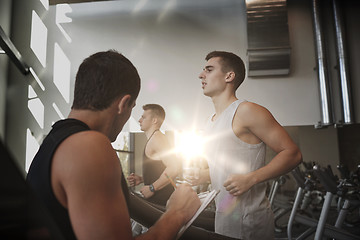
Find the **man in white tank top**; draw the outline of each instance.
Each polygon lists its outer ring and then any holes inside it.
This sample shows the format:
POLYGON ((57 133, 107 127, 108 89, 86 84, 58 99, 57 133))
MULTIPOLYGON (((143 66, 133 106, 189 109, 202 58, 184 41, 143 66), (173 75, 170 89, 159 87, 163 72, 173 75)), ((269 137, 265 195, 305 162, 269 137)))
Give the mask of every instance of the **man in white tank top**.
POLYGON ((302 161, 302 154, 282 126, 278 123, 267 109, 257 104, 237 99, 235 92, 245 78, 245 69, 243 61, 237 55, 228 52, 214 51, 205 56, 207 62, 199 77, 201 81, 204 95, 212 99, 216 113, 209 119, 204 132, 206 138, 205 153, 210 170, 202 172, 200 181, 210 181, 214 189, 220 189, 220 194, 216 197, 215 232, 235 238, 248 239, 274 239, 273 215, 266 194, 266 181, 282 175, 292 170, 302 161), (272 149, 278 154, 265 166, 265 153, 266 145, 272 149))

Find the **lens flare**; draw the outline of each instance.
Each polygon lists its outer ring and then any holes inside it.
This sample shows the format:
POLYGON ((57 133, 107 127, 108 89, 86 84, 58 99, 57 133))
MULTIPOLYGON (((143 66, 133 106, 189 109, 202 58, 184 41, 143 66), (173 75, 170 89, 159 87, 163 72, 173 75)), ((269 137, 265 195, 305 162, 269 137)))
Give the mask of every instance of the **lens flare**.
POLYGON ((203 140, 201 136, 198 132, 194 131, 191 131, 187 132, 176 132, 175 139, 176 152, 184 157, 185 160, 190 161, 195 158, 200 157, 203 155, 203 140))

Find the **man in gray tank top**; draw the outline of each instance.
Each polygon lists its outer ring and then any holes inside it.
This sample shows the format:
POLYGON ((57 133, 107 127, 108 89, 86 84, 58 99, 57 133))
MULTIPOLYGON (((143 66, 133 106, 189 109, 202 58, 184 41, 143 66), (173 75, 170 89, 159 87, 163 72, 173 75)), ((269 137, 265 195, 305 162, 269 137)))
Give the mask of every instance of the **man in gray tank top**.
POLYGON ((268 200, 265 194, 266 190, 266 181, 287 173, 297 166, 303 160, 299 149, 289 136, 282 126, 278 123, 267 109, 254 103, 238 99, 235 94, 236 89, 240 86, 245 77, 245 67, 241 58, 230 52, 215 51, 208 54, 205 58, 207 62, 203 70, 199 75, 204 95, 210 97, 214 103, 215 113, 209 119, 204 129, 205 141, 205 153, 210 170, 201 172, 201 177, 197 184, 210 180, 213 188, 221 190, 216 199, 215 232, 235 238, 248 239, 274 239, 273 214, 268 200), (265 153, 266 145, 278 154, 267 164, 265 164, 265 153))

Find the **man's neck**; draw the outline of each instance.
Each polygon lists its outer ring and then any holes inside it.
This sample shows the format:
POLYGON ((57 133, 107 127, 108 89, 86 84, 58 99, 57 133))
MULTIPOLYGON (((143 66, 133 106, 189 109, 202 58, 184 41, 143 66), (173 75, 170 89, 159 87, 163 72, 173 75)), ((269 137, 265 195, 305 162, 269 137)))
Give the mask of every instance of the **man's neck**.
POLYGON ((224 95, 218 95, 220 96, 216 96, 212 97, 213 105, 214 103, 215 113, 215 117, 220 115, 230 104, 237 100, 238 100, 235 95, 228 95, 230 96, 224 95))
POLYGON ((152 127, 146 131, 144 132, 148 140, 151 136, 152 136, 155 131, 159 130, 159 128, 154 126, 155 127, 152 127))
POLYGON ((91 130, 97 131, 102 133, 108 136, 109 132, 109 128, 111 125, 112 118, 106 113, 107 110, 100 111, 82 110, 71 110, 67 118, 71 118, 79 120, 83 122, 88 125, 91 130))

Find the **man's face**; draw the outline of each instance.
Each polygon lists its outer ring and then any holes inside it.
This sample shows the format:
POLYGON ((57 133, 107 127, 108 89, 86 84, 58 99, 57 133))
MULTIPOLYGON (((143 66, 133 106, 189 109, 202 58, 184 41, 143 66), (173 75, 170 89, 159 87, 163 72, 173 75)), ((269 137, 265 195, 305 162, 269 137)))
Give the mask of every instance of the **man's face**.
POLYGON ((142 115, 140 119, 139 120, 140 126, 142 131, 146 131, 151 128, 153 117, 151 111, 152 110, 145 110, 142 115))
POLYGON ((226 73, 223 72, 221 66, 220 61, 220 57, 214 57, 210 59, 209 59, 206 64, 203 70, 199 75, 199 79, 201 79, 202 87, 204 95, 211 97, 212 97, 220 93, 225 89, 226 85, 226 73))

